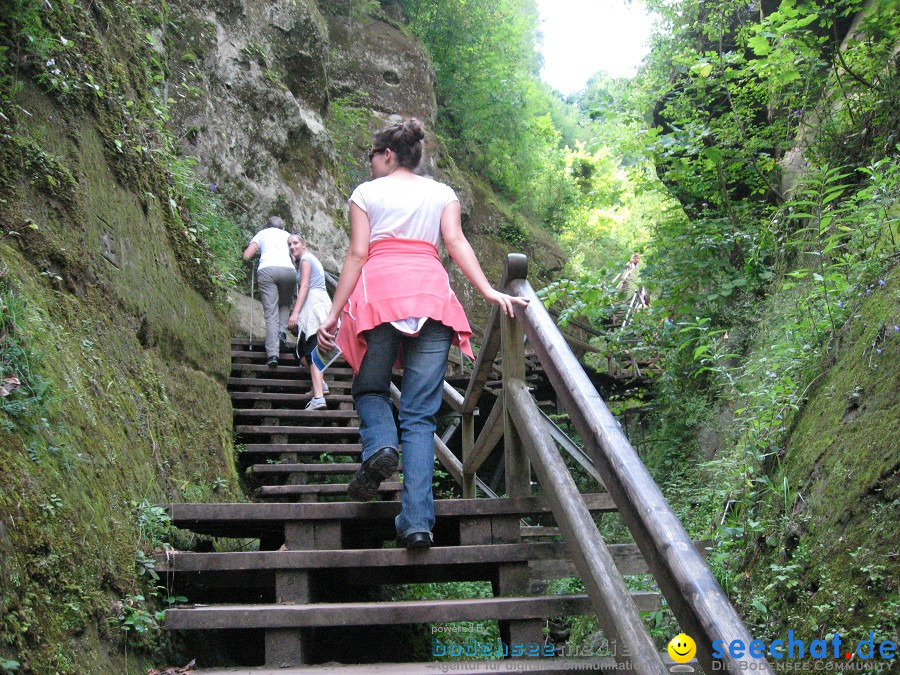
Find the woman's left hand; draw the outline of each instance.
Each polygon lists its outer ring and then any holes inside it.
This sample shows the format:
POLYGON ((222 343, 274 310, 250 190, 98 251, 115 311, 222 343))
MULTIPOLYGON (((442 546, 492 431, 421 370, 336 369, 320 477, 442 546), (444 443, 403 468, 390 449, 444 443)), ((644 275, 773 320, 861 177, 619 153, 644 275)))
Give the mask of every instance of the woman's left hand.
POLYGON ((512 296, 498 291, 494 289, 490 289, 484 296, 487 301, 493 304, 499 305, 503 313, 510 317, 514 317, 514 306, 518 305, 526 307, 531 299, 519 296, 512 296))
POLYGON ((338 317, 334 316, 329 316, 319 327, 317 334, 317 341, 319 346, 322 350, 327 351, 335 347, 335 340, 337 332, 338 322, 338 317))

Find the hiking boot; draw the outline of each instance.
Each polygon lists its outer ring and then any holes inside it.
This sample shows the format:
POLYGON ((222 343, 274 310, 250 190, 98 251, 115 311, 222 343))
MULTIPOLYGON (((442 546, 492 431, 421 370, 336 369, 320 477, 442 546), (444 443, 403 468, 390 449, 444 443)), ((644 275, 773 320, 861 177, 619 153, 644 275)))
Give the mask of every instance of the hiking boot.
POLYGON ((382 482, 396 471, 399 464, 399 455, 396 449, 388 446, 379 450, 366 460, 354 475, 348 486, 348 494, 355 501, 370 501, 378 498, 378 488, 382 482))
POLYGON ((279 364, 279 360, 278 356, 271 356, 266 360, 266 365, 271 368, 276 368, 279 364))
POLYGON ((322 397, 313 397, 307 404, 303 410, 322 410, 327 409, 327 405, 324 396, 322 397))

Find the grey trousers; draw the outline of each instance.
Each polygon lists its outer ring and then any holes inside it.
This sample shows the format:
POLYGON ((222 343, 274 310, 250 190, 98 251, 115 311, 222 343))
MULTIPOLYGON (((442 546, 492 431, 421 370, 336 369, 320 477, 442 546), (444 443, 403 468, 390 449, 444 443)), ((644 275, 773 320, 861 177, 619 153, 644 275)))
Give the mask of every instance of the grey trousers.
POLYGON ((258 271, 258 283, 265 321, 266 329, 265 349, 268 357, 279 355, 279 335, 286 332, 292 304, 296 289, 296 272, 293 268, 281 267, 267 267, 258 271))

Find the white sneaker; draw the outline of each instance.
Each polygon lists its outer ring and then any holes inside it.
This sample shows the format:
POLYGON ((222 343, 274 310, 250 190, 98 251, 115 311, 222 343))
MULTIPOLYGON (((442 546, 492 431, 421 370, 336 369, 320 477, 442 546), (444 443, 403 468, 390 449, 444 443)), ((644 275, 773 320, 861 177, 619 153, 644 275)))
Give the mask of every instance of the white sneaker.
POLYGON ((322 397, 315 397, 310 400, 307 404, 304 409, 307 410, 322 410, 327 408, 327 405, 324 396, 322 397))

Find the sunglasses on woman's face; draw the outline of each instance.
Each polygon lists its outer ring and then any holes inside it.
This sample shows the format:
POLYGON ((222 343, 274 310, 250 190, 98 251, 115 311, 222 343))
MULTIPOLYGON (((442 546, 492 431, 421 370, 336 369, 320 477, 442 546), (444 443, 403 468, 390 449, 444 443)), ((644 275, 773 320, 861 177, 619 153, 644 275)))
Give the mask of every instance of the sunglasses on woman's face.
POLYGON ((376 149, 370 149, 368 153, 368 158, 370 162, 371 162, 376 154, 379 154, 384 152, 387 148, 380 148, 376 149))

